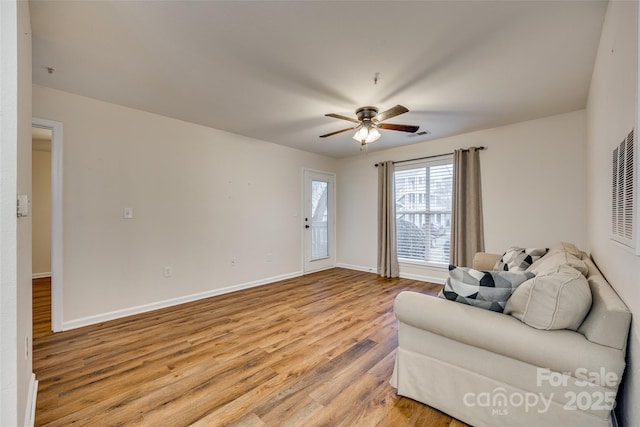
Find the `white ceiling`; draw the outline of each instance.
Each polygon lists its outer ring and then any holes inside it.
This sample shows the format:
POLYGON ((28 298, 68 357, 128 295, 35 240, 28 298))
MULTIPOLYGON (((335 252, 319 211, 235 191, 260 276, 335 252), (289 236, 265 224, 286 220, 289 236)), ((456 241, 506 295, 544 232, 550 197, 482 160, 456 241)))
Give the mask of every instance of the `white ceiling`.
POLYGON ((409 138, 407 133, 382 130, 383 137, 367 149, 374 150, 429 140, 584 108, 607 4, 601 1, 475 1, 114 1, 31 1, 34 83, 337 158, 360 153, 349 131, 323 140, 317 136, 351 126, 349 122, 325 117, 326 112, 353 116, 357 107, 374 104, 382 111, 401 103, 412 111, 387 122, 418 125, 431 134, 409 138), (377 85, 373 82, 374 73, 381 73, 377 85), (50 75, 45 67, 57 69, 50 75))

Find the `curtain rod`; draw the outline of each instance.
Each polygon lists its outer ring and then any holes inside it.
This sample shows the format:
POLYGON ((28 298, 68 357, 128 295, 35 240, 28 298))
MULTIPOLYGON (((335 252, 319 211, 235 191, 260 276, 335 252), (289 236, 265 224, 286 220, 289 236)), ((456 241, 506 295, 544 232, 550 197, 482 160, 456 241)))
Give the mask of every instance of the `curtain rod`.
MULTIPOLYGON (((412 161, 423 160, 432 158, 445 156, 455 154, 452 152, 448 153, 447 153, 436 155, 422 157, 411 159, 404 160, 400 161, 393 161, 392 163, 394 164, 408 162, 412 161)), ((481 146, 479 147, 472 147, 470 148, 475 148, 478 150, 483 150, 487 149, 487 147, 481 146)), ((379 163, 375 163, 374 166, 377 167, 379 166, 379 163)), ((467 151, 470 149, 463 149, 463 151, 467 151)))

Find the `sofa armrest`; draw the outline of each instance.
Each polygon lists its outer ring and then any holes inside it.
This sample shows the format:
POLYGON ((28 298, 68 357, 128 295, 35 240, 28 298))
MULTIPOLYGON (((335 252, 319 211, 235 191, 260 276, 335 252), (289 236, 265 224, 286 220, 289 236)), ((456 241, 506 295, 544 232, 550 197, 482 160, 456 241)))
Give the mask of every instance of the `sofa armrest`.
POLYGON ((501 256, 500 254, 495 254, 483 252, 477 252, 474 257, 473 262, 473 268, 477 270, 493 270, 494 266, 501 256))

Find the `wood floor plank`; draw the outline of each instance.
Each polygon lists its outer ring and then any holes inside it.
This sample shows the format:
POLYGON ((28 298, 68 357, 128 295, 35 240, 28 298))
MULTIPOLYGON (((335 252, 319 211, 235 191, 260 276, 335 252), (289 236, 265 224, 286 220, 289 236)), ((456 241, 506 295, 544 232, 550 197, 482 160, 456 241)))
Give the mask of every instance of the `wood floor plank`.
POLYGON ((422 426, 437 427, 466 425, 422 404, 399 396, 389 384, 397 347, 397 322, 393 313, 393 300, 400 291, 409 290, 435 295, 441 286, 405 279, 384 279, 373 274, 336 268, 275 283, 56 334, 51 333, 50 310, 50 279, 34 279, 33 284, 33 366, 39 385, 36 413, 36 426, 257 426, 422 426))
POLYGON ((377 364, 385 355, 392 351, 397 347, 396 340, 391 338, 380 344, 376 344, 370 351, 354 360, 349 360, 347 364, 333 375, 330 381, 316 386, 310 391, 309 395, 314 399, 324 405, 328 405, 334 400, 346 389, 356 382, 362 377, 366 375, 367 371, 377 364))

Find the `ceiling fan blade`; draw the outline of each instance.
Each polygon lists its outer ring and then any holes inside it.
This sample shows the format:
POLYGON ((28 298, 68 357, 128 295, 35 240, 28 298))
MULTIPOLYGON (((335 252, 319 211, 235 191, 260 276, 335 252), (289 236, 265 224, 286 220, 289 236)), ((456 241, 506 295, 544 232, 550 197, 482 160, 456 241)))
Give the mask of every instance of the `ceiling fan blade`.
POLYGON ((325 116, 329 117, 336 118, 349 121, 360 124, 360 121, 354 118, 349 117, 337 114, 329 113, 331 114, 325 114, 325 116))
POLYGON ((414 133, 419 129, 419 126, 412 125, 392 124, 381 123, 376 126, 383 129, 384 129, 414 133))
POLYGON ((353 127, 352 127, 336 131, 322 135, 319 137, 322 138, 328 137, 330 136, 344 132, 358 128, 355 126, 353 127))
POLYGON ((405 107, 401 105, 396 105, 390 109, 376 115, 374 118, 375 121, 380 122, 404 113, 408 112, 409 110, 405 107))

